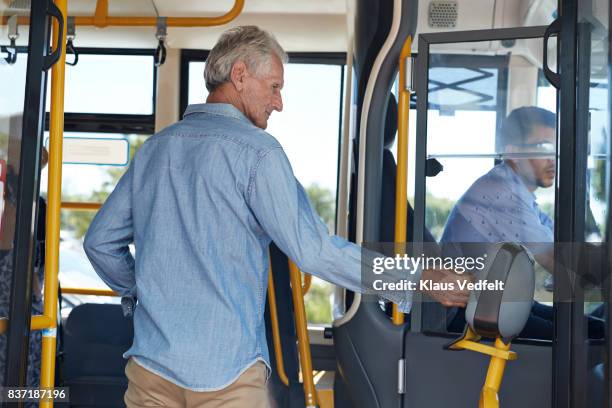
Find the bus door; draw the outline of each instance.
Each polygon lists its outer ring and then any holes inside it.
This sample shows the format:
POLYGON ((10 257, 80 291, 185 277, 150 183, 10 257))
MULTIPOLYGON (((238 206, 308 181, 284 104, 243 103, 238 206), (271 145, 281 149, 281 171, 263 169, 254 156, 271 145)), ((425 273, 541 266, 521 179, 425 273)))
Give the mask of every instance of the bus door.
POLYGON ((44 88, 47 70, 59 59, 59 51, 49 51, 50 23, 55 19, 62 28, 63 16, 51 0, 27 2, 3 2, 0 6, 0 161, 2 165, 2 200, 0 257, 0 385, 9 387, 26 386, 28 370, 28 348, 29 344, 33 279, 32 269, 34 256, 36 211, 39 193, 40 157, 44 119, 44 88))
MULTIPOLYGON (((546 79, 543 73, 544 26, 472 31, 431 33, 418 35, 418 54, 415 80, 417 105, 414 183, 415 199, 415 242, 422 241, 427 230, 436 239, 443 257, 462 259, 486 257, 488 248, 498 242, 531 240, 542 241, 542 246, 552 246, 555 215, 555 197, 554 176, 557 90, 546 79), (529 130, 515 136, 504 129, 507 116, 516 111, 521 116, 535 116, 544 124, 547 138, 533 142, 529 130), (540 184, 526 185, 514 167, 528 173, 529 163, 536 160, 546 165, 545 179, 540 184), (540 217, 543 225, 533 226, 531 221, 540 217)), ((487 356, 471 351, 457 351, 445 349, 451 339, 460 337, 466 325, 464 308, 446 308, 424 296, 413 304, 410 329, 405 341, 406 375, 405 405, 417 407, 440 406, 477 407, 490 360, 487 356), (443 384, 445 392, 437 392, 434 384, 443 384)), ((549 291, 549 272, 540 266, 535 273, 536 292, 516 301, 532 303, 534 298, 551 315, 538 339, 524 337, 512 341, 510 349, 518 354, 518 360, 507 363, 499 393, 500 406, 551 407, 552 379, 553 293, 549 291)), ((547 52, 551 66, 554 59, 553 37, 549 42, 552 52, 547 52)), ((470 273, 478 274, 474 264, 470 273)))
POLYGON ((559 70, 546 70, 547 76, 559 90, 558 156, 557 211, 555 234, 559 249, 556 253, 558 263, 569 263, 569 273, 556 274, 554 292, 555 301, 554 378, 553 402, 555 407, 609 407, 611 402, 609 317, 610 313, 610 262, 606 261, 604 248, 610 244, 610 116, 610 101, 609 82, 610 74, 609 33, 610 1, 559 1, 559 18, 548 29, 559 32, 559 70), (570 254, 569 259, 560 259, 564 254, 570 254))

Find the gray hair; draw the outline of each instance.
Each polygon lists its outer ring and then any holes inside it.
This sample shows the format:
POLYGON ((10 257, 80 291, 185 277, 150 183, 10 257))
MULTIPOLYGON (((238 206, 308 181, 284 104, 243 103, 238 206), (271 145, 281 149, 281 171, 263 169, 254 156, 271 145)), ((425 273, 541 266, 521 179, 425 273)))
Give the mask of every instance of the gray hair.
POLYGON ((288 56, 273 36, 269 33, 254 26, 239 26, 228 30, 223 33, 207 58, 204 73, 206 87, 210 93, 218 86, 229 81, 232 67, 236 61, 242 61, 246 64, 248 69, 257 74, 261 74, 261 70, 268 61, 270 55, 275 54, 284 63, 288 61, 288 56))

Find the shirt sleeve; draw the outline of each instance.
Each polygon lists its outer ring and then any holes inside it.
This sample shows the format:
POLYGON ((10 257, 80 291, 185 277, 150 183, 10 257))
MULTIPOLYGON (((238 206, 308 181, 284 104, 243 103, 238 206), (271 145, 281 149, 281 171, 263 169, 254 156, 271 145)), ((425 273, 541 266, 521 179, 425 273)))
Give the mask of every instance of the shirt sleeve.
MULTIPOLYGON (((304 189, 295 178, 287 158, 282 149, 278 148, 270 151, 260 159, 254 170, 248 193, 249 206, 263 229, 282 251, 302 270, 322 279, 353 291, 362 293, 371 288, 362 281, 362 267, 372 268, 371 257, 382 255, 366 250, 338 236, 330 235, 326 226, 311 205, 304 189)), ((401 310, 409 311, 411 303, 411 291, 406 291, 385 292, 383 296, 399 305, 401 310)), ((412 279, 417 279, 419 274, 414 274, 412 279)))
POLYGON ((130 166, 91 223, 84 240, 84 249, 95 271, 105 283, 122 297, 136 297, 135 269, 135 261, 128 247, 133 241, 132 200, 131 188, 133 168, 130 166))

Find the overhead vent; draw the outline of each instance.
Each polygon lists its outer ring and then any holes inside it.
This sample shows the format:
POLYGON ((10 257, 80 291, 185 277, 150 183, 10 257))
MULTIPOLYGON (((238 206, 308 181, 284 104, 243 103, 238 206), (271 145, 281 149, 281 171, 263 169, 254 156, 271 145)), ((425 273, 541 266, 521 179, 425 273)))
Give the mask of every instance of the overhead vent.
POLYGON ((430 28, 454 28, 457 26, 458 10, 458 3, 455 1, 432 1, 429 5, 428 21, 430 28))
POLYGON ((12 11, 29 11, 31 7, 31 0, 11 0, 9 3, 9 10, 12 11))

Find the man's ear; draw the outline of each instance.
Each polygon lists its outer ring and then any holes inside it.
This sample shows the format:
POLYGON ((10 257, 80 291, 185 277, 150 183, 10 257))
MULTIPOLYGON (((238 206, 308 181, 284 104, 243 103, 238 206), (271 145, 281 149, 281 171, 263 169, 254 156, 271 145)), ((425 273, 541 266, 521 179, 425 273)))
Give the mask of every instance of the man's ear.
POLYGON ((248 74, 246 64, 242 61, 236 61, 231 69, 230 76, 231 81, 235 87, 238 92, 241 92, 244 88, 244 83, 246 78, 248 74))

